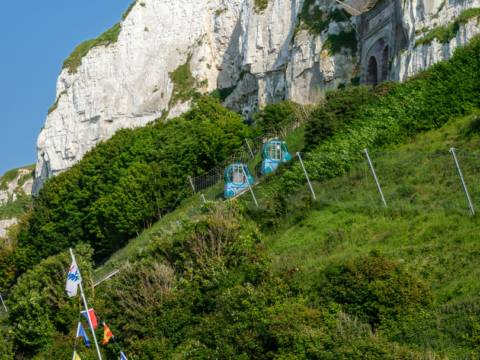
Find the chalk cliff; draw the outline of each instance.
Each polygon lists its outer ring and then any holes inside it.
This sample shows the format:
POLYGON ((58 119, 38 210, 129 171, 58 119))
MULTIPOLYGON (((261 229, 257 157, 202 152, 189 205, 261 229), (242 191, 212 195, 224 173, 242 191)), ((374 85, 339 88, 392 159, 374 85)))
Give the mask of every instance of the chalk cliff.
POLYGON ((22 207, 31 201, 32 188, 33 184, 33 170, 32 166, 27 167, 12 170, 3 175, 0 179, 0 238, 6 237, 6 229, 17 222, 16 216, 23 210, 22 207), (15 211, 14 207, 21 208, 16 210, 15 211))
MULTIPOLYGON (((267 8, 259 8, 254 0, 144 0, 135 2, 120 24, 118 39, 114 42, 103 42, 94 47, 82 58, 78 68, 64 67, 57 82, 57 100, 37 141, 36 177, 33 190, 36 195, 46 179, 71 167, 100 141, 107 139, 121 128, 141 126, 160 118, 167 119, 178 115, 187 110, 190 105, 188 91, 210 92, 218 88, 230 93, 224 103, 228 108, 248 116, 267 103, 280 101, 288 98, 301 103, 310 103, 327 90, 340 88, 358 82, 362 63, 355 44, 332 46, 332 39, 351 33, 355 42, 354 28, 359 22, 358 17, 334 16, 341 7, 332 0, 269 0, 267 8), (193 79, 190 89, 182 89, 175 81, 175 73, 183 66, 190 72, 193 79), (306 25, 307 19, 316 17, 323 20, 323 28, 318 32, 306 25)), ((447 44, 439 44, 437 40, 425 45, 415 46, 415 40, 422 35, 418 30, 448 24, 465 9, 477 6, 480 0, 444 3, 440 0, 413 0, 399 3, 402 26, 408 40, 404 50, 392 57, 388 78, 401 81, 433 63, 449 57, 455 47, 465 43, 480 30, 475 19, 462 25, 458 35, 447 44)))

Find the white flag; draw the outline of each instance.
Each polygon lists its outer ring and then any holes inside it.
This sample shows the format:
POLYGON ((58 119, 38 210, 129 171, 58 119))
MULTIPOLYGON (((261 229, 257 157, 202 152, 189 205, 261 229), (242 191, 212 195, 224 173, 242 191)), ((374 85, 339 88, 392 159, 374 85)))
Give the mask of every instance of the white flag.
POLYGON ((82 280, 75 260, 73 260, 72 264, 69 271, 67 279, 66 290, 69 297, 72 297, 77 295, 78 285, 82 280))

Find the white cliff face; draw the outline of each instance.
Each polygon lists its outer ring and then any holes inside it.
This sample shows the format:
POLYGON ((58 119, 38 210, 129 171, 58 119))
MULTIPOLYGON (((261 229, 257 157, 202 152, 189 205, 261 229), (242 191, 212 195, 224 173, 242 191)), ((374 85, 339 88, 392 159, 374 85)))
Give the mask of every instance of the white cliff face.
POLYGON ((0 220, 0 239, 4 239, 7 237, 8 229, 13 225, 17 223, 17 219, 15 218, 11 218, 13 219, 4 220, 0 220))
MULTIPOLYGON (((24 194, 30 195, 32 194, 33 176, 31 176, 32 170, 27 168, 23 168, 17 170, 17 176, 11 181, 5 181, 4 184, 6 186, 5 190, 0 188, 0 207, 4 205, 9 201, 16 201, 17 197, 17 192, 21 190, 26 193, 24 194)), ((0 219, 2 218, 0 212, 0 219)))
POLYGON ((17 173, 14 179, 10 181, 1 181, 0 184, 0 238, 6 238, 8 228, 12 225, 17 223, 17 219, 15 217, 7 216, 3 211, 2 207, 8 203, 6 202, 13 202, 17 201, 17 196, 25 194, 27 195, 31 195, 33 182, 32 169, 25 168, 17 169, 17 173))
POLYGON ((441 26, 447 26, 453 22, 463 11, 472 8, 480 8, 480 0, 459 1, 427 0, 415 0, 403 3, 403 21, 404 27, 410 41, 407 50, 402 52, 395 57, 392 64, 392 71, 391 78, 396 81, 404 82, 410 77, 440 61, 450 58, 453 54, 456 47, 466 45, 469 40, 480 33, 480 25, 476 17, 472 18, 465 24, 461 24, 457 35, 447 43, 442 44, 436 38, 429 44, 419 45, 415 46, 415 41, 423 37, 428 31, 441 26))
MULTIPOLYGON (((217 88, 230 88, 233 92, 223 105, 248 117, 267 103, 281 101, 288 98, 303 104, 311 103, 326 91, 349 85, 351 79, 359 75, 360 62, 353 49, 343 48, 333 55, 325 46, 328 35, 351 31, 349 22, 331 22, 326 30, 317 37, 302 29, 292 36, 305 0, 271 0, 264 11, 258 13, 252 0, 143 0, 137 2, 121 25, 118 41, 107 46, 98 46, 89 51, 74 74, 65 69, 61 72, 57 85, 58 106, 49 116, 37 142, 38 153, 33 194, 37 194, 45 179, 70 168, 100 141, 108 139, 119 129, 141 126, 162 117, 172 118, 188 110, 191 102, 171 103, 174 87, 170 74, 189 61, 189 67, 199 86, 197 91, 210 92, 217 88)), ((439 12, 443 0, 414 0, 401 3, 403 25, 408 39, 408 49, 394 57, 389 77, 400 82, 436 62, 450 57, 454 48, 465 43, 480 31, 475 19, 462 26, 458 35, 447 44, 440 44, 436 41, 428 45, 415 46, 415 40, 422 36, 416 30, 448 24, 465 9, 480 6, 480 0, 447 1, 439 12)), ((317 6, 325 15, 339 6, 329 0, 316 0, 309 10, 317 6)), ((354 16, 351 23, 356 24, 354 16)))
MULTIPOLYGON (((322 45, 326 35, 316 38, 304 31, 299 33, 292 46, 291 41, 298 14, 303 6, 303 0, 271 0, 267 9, 261 13, 256 12, 253 0, 144 0, 137 3, 122 23, 118 41, 107 46, 98 46, 89 51, 75 73, 69 73, 68 68, 62 71, 57 83, 58 106, 49 116, 37 142, 37 155, 36 177, 33 193, 37 194, 45 179, 71 167, 100 141, 108 139, 119 129, 145 125, 168 113, 169 118, 179 115, 190 107, 190 102, 169 105, 174 86, 169 74, 190 59, 190 68, 194 77, 203 84, 198 90, 204 92, 236 85, 236 89, 225 104, 231 109, 249 115, 268 102, 281 101, 288 97, 303 103, 308 103, 317 82, 332 82, 332 87, 349 80, 354 62, 349 53, 332 56, 322 52, 322 45)), ((328 0, 316 0, 325 7, 333 6, 328 0)), ((348 23, 327 30, 335 32, 348 23)), ((322 83, 320 89, 327 87, 322 83)))

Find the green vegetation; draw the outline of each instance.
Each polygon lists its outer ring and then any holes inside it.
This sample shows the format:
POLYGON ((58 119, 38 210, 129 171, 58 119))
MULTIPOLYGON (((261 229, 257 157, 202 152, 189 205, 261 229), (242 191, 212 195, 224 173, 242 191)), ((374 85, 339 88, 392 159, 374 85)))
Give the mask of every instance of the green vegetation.
MULTIPOLYGON (((58 105, 58 103, 61 97, 66 94, 66 90, 65 90, 60 93, 55 102, 48 111, 48 115, 53 112, 53 111, 57 109, 58 105)), ((42 129, 43 131, 43 128, 42 129)))
POLYGON ((323 32, 328 29, 330 22, 344 22, 348 20, 352 15, 348 13, 342 9, 337 8, 327 13, 322 12, 322 11, 318 5, 314 6, 312 12, 310 9, 316 1, 314 0, 306 0, 303 5, 302 10, 298 17, 300 25, 294 30, 297 32, 300 30, 305 29, 316 36, 320 35, 323 32))
POLYGON ((32 165, 11 170, 5 173, 0 179, 0 190, 8 190, 8 186, 7 183, 13 181, 19 177, 16 190, 14 188, 14 194, 9 194, 7 201, 0 205, 0 220, 14 218, 18 218, 32 206, 33 200, 32 196, 26 194, 22 187, 27 180, 34 179, 35 164, 32 165), (29 170, 20 176, 20 170, 29 170), (15 202, 13 199, 15 194, 15 202))
MULTIPOLYGON (((202 214, 195 222, 185 219, 177 229, 171 232, 157 231, 148 250, 125 265, 117 276, 96 288, 92 305, 102 318, 106 320, 117 341, 129 357, 136 359, 180 358, 259 359, 287 358, 308 359, 353 359, 359 353, 370 359, 408 359, 426 356, 423 352, 389 341, 387 332, 374 334, 370 325, 342 312, 343 300, 332 297, 317 286, 309 287, 305 273, 294 269, 274 272, 262 245, 262 238, 255 226, 242 213, 242 208, 234 203, 209 203, 203 207, 202 214)), ((40 359, 70 356, 78 316, 79 298, 68 298, 64 291, 64 273, 70 263, 66 252, 42 262, 24 275, 10 297, 11 309, 8 323, 12 325, 10 332, 18 354, 33 353, 40 359)), ((378 324, 392 329, 399 318, 406 314, 418 317, 431 308, 431 294, 424 281, 400 264, 391 261, 377 250, 356 261, 335 262, 329 268, 316 270, 311 277, 332 287, 348 286, 352 281, 360 288, 366 286, 376 289, 377 298, 369 298, 368 306, 362 298, 348 300, 373 314, 380 313, 385 318, 378 324), (356 267, 369 275, 352 279, 349 272, 356 267)), ((89 247, 78 247, 76 251, 86 279, 91 268, 89 247)), ((112 346, 104 346, 102 350, 105 360, 117 359, 119 352, 112 346)), ((93 357, 95 350, 78 343, 77 350, 83 358, 93 357)))
POLYGON ((265 10, 268 6, 268 4, 269 0, 255 0, 255 5, 254 10, 258 13, 259 13, 265 10))
POLYGON ((173 107, 176 104, 180 101, 185 102, 192 99, 199 99, 202 94, 196 91, 200 85, 197 81, 192 75, 190 67, 191 55, 189 55, 185 64, 179 66, 175 71, 170 74, 170 77, 174 85, 173 92, 172 96, 169 102, 169 108, 173 107))
POLYGON ((352 54, 356 54, 357 48, 356 31, 352 29, 351 31, 346 32, 342 31, 338 34, 330 34, 324 44, 324 48, 329 50, 330 54, 336 54, 341 52, 342 48, 350 49, 352 54))
POLYGON ((215 89, 211 94, 212 97, 218 99, 223 103, 233 92, 236 88, 236 85, 234 85, 234 86, 226 88, 219 89, 215 89))
POLYGON ((261 129, 261 133, 264 133, 276 126, 286 119, 291 117, 294 113, 294 107, 292 103, 287 101, 276 104, 268 104, 263 108, 256 114, 254 114, 254 117, 258 122, 261 129))
POLYGON ((0 220, 5 219, 18 218, 24 213, 32 206, 33 200, 32 196, 28 195, 21 189, 17 189, 15 192, 16 198, 13 202, 13 195, 10 195, 6 203, 0 206, 0 220))
MULTIPOLYGON (((292 38, 292 42, 293 42, 297 33, 302 30, 306 30, 311 34, 318 36, 328 28, 331 22, 346 22, 352 15, 348 13, 343 9, 335 9, 327 13, 322 12, 317 4, 311 12, 310 9, 314 4, 315 0, 306 0, 303 5, 302 10, 298 16, 298 25, 295 27, 292 38)), ((342 48, 347 48, 351 50, 352 54, 356 54, 357 48, 356 33, 353 29, 349 31, 341 31, 338 35, 334 34, 329 34, 324 46, 327 49, 329 49, 331 54, 335 54, 340 52, 342 48)))
MULTIPOLYGON (((461 25, 466 23, 472 18, 480 16, 480 8, 469 8, 471 9, 464 10, 453 22, 448 25, 437 27, 429 32, 424 36, 416 41, 415 44, 416 46, 424 44, 430 44, 435 38, 441 43, 447 43, 456 36, 458 32, 461 25)), ((425 31, 425 27, 422 31, 425 31)))
MULTIPOLYGON (((92 48, 102 45, 107 46, 113 43, 117 42, 120 31, 120 23, 117 23, 110 29, 106 31, 101 35, 95 39, 88 40, 77 46, 75 49, 63 63, 63 69, 69 69, 69 73, 76 73, 78 68, 80 65, 82 60, 92 48)), ((125 20, 128 15, 133 8, 137 1, 134 1, 130 6, 124 14, 123 12, 122 21, 125 20)))
POLYGON ((227 10, 226 6, 225 8, 216 10, 215 13, 218 17, 219 16, 223 13, 227 11, 227 10))

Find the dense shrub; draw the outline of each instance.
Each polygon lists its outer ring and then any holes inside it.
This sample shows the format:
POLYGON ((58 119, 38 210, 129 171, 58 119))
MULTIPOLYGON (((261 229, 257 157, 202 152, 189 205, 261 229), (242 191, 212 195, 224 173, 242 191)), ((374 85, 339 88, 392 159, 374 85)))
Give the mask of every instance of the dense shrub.
POLYGON ((27 257, 32 265, 41 259, 80 242, 87 242, 95 249, 97 258, 104 256, 124 245, 127 240, 149 226, 171 208, 180 193, 188 175, 197 175, 209 170, 239 148, 249 133, 249 128, 242 123, 240 116, 223 108, 217 100, 207 97, 199 100, 193 108, 181 117, 141 128, 120 130, 110 139, 97 145, 73 168, 47 181, 38 196, 25 229, 18 234, 18 245, 29 253, 27 257))
POLYGON ((338 132, 344 129, 345 125, 350 125, 355 119, 361 116, 361 111, 366 104, 371 103, 376 99, 370 91, 370 87, 350 87, 345 90, 328 92, 326 95, 326 104, 315 109, 305 127, 305 145, 306 149, 312 149, 320 143, 332 137, 338 132))
POLYGON ((346 312, 353 315, 358 315, 360 319, 366 319, 368 323, 379 324, 383 320, 400 319, 421 309, 431 309, 433 304, 433 295, 425 282, 408 272, 402 264, 393 261, 388 258, 380 250, 374 249, 369 254, 351 260, 331 262, 321 273, 317 283, 318 295, 327 301, 331 301, 341 305, 346 312))
POLYGON ((283 121, 291 117, 294 113, 294 109, 292 105, 289 101, 285 101, 277 104, 268 104, 257 113, 253 116, 258 122, 259 127, 261 128, 263 133, 268 131, 283 121))

